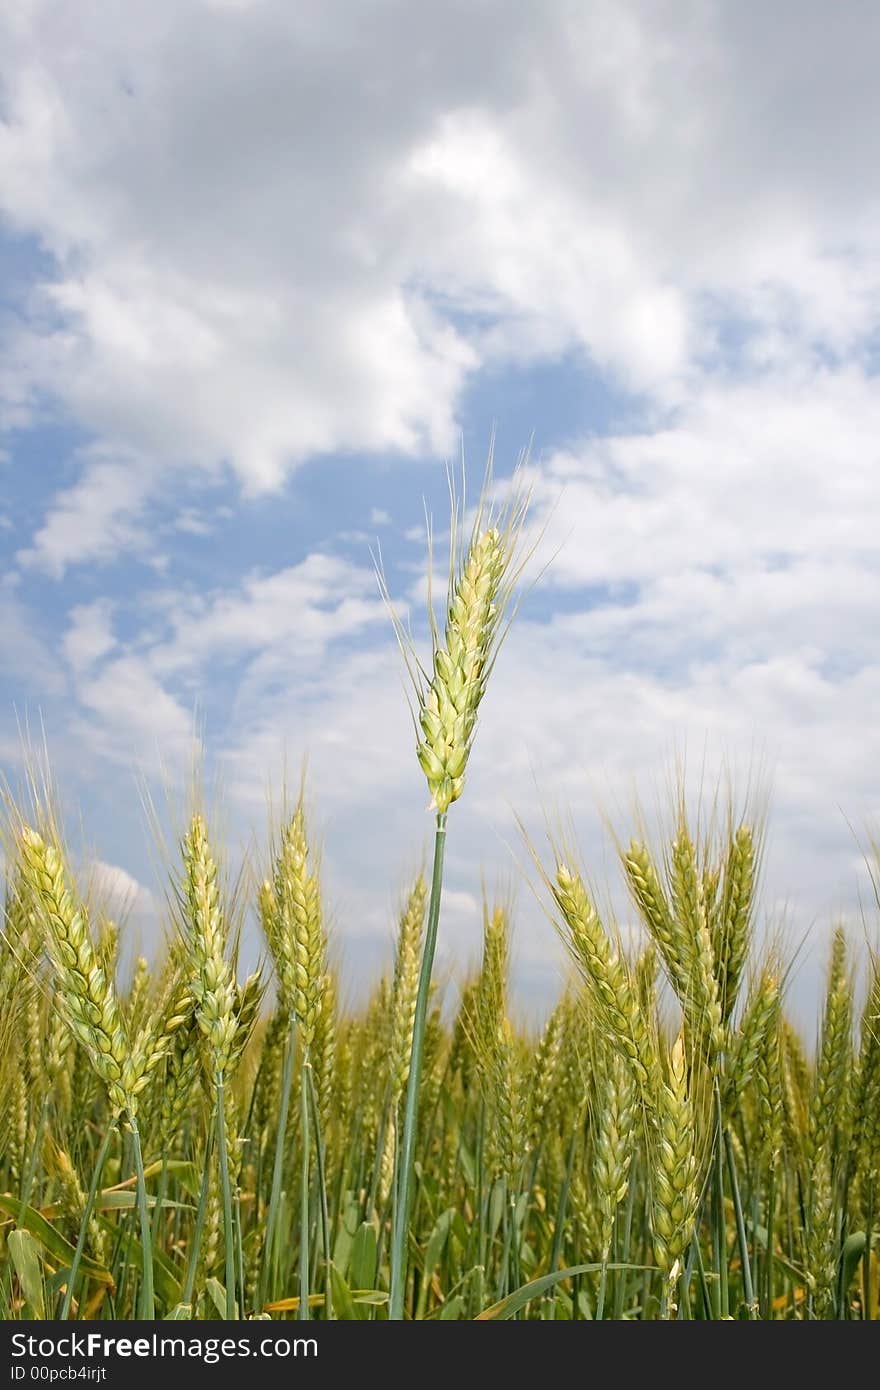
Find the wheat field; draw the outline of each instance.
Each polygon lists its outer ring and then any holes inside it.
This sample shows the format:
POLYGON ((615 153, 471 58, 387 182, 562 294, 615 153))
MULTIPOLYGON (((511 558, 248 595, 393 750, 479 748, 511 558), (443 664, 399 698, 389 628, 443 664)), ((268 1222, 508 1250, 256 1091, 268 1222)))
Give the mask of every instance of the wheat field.
POLYGON ((631 949, 599 911, 588 871, 562 841, 532 852, 537 890, 570 955, 570 979, 539 1035, 518 1023, 509 1003, 510 905, 485 902, 481 966, 452 989, 439 990, 432 967, 441 920, 444 853, 477 735, 479 706, 494 668, 522 569, 525 502, 517 493, 500 510, 482 504, 468 533, 453 515, 448 598, 424 667, 397 622, 416 697, 417 759, 433 801, 434 861, 402 893, 394 956, 363 1009, 344 1009, 328 946, 318 854, 304 792, 279 822, 263 857, 233 890, 204 804, 193 807, 170 864, 166 944, 124 972, 122 932, 75 874, 51 794, 7 796, 3 832, 7 873, 0 971, 0 1296, 4 1318, 110 1319, 868 1319, 880 1317, 876 1223, 880 1148, 880 962, 870 946, 829 927, 826 990, 814 1038, 798 1034, 785 1001, 791 962, 763 928, 758 900, 763 829, 747 805, 708 806, 695 822, 675 799, 662 844, 621 830, 618 867, 632 907, 631 949), (266 964, 250 977, 238 971, 240 932, 247 913, 260 924, 266 964))

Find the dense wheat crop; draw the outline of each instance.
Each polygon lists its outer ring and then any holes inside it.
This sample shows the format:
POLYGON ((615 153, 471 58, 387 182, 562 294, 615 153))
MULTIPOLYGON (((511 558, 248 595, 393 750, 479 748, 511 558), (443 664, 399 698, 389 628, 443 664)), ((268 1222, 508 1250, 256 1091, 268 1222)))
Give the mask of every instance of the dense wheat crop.
POLYGON ((539 892, 571 956, 571 979, 538 1036, 516 1023, 507 997, 511 915, 507 904, 485 904, 482 964, 441 998, 430 971, 442 912, 443 845, 454 819, 513 580, 523 507, 479 516, 471 538, 453 542, 445 627, 435 624, 431 669, 416 667, 418 760, 434 800, 436 847, 431 878, 418 877, 402 892, 394 955, 361 1011, 343 1010, 326 934, 320 866, 303 798, 277 827, 247 903, 226 884, 219 848, 202 807, 192 813, 175 853, 165 948, 123 971, 120 932, 77 880, 49 799, 8 800, 5 819, 7 877, 0 963, 0 1298, 4 1317, 432 1319, 878 1318, 877 1242, 880 1153, 880 965, 870 949, 829 930, 826 992, 814 1037, 802 1038, 786 1013, 787 962, 769 945, 759 917, 760 825, 744 807, 689 821, 682 801, 670 806, 666 840, 621 839, 620 873, 632 906, 626 942, 599 911, 586 869, 561 843, 535 854, 539 892), (265 968, 243 979, 236 962, 244 912, 263 933, 265 968))

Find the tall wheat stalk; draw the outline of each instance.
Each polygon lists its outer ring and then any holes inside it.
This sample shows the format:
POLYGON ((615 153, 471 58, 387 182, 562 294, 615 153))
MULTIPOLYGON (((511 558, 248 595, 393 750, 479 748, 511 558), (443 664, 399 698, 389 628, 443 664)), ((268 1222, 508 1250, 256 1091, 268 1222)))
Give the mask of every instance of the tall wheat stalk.
POLYGON ((230 1161, 231 1137, 227 1128, 228 1087, 253 1029, 263 993, 258 974, 251 977, 240 987, 232 963, 228 958, 229 916, 221 891, 218 865, 210 846, 206 824, 202 814, 194 814, 182 844, 184 872, 180 893, 195 1018, 202 1044, 205 1062, 213 1090, 213 1117, 220 1178, 224 1241, 225 1277, 225 1316, 232 1320, 243 1307, 244 1289, 239 1303, 236 1298, 237 1273, 236 1240, 230 1161))
POLYGON ((514 493, 513 501, 499 513, 494 513, 487 499, 490 470, 467 543, 461 546, 459 517, 454 495, 452 501, 449 577, 445 629, 441 639, 429 593, 429 609, 432 637, 432 671, 424 671, 398 621, 394 620, 417 695, 417 758, 426 778, 435 814, 435 828, 430 898, 420 964, 394 1204, 391 1256, 390 1318, 397 1321, 404 1317, 407 1277, 406 1243, 410 1213, 426 1020, 440 912, 448 810, 463 792, 466 769, 476 731, 478 713, 503 633, 503 620, 520 567, 515 563, 528 500, 514 493))
MULTIPOLYGON (((261 915, 263 927, 275 967, 280 1007, 287 1015, 288 1022, 271 1192, 260 1284, 260 1300, 265 1302, 273 1263, 277 1261, 278 1221, 284 1169, 284 1149, 293 1077, 294 1054, 297 1043, 300 1051, 300 1141, 302 1146, 300 1178, 300 1290, 299 1317, 309 1318, 310 1130, 309 1092, 313 1087, 311 1052, 325 996, 327 980, 325 942, 318 875, 311 866, 302 794, 295 812, 283 830, 275 866, 274 883, 264 883, 261 895, 261 915)), ((329 1297, 330 1270, 325 1270, 329 1297)), ((316 1144, 320 1150, 321 1135, 316 1131, 316 1144)))

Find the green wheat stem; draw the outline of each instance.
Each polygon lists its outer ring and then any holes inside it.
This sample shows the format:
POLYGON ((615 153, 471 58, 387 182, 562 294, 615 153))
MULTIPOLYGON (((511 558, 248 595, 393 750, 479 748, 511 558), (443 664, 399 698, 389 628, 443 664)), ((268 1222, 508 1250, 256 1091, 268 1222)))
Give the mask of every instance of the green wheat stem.
POLYGON ((50 1098, 48 1093, 44 1098, 41 1106, 27 1166, 21 1189, 21 1195, 22 1209, 28 1204, 31 1190, 41 1149, 43 1135, 48 1114, 50 1098))
MULTIPOLYGON (((636 1187, 635 1181, 630 1181, 626 1201, 623 1237, 623 1250, 618 1249, 617 1258, 619 1263, 628 1263, 630 1259, 630 1248, 636 1187)), ((626 1292, 628 1270, 619 1270, 616 1275, 615 1282, 613 1316, 615 1320, 621 1320, 626 1292)), ((620 1232, 618 1223, 615 1237, 619 1240, 620 1232)))
POLYGON ((564 1236, 565 1222, 571 1187, 571 1183, 574 1166, 578 1136, 574 1133, 569 1142, 563 1180, 560 1190, 559 1199, 554 1229, 554 1234, 549 1267, 551 1271, 556 1270, 559 1266, 564 1236))
POLYGON ((236 1283, 235 1236, 228 1157, 224 1103, 224 1079, 221 1072, 216 1079, 216 1130, 223 1211, 225 1267, 225 1320, 235 1320, 236 1314, 235 1287, 236 1283))
POLYGON ((139 1130, 135 1116, 131 1113, 127 1117, 127 1123, 131 1131, 133 1153, 137 1178, 137 1197, 142 1249, 142 1281, 140 1290, 138 1315, 141 1320, 153 1321, 155 1317, 155 1304, 152 1244, 143 1161, 139 1130))
POLYGON ((238 1261, 237 1271, 241 1300, 240 1309, 241 1315, 245 1317, 246 1284, 245 1280, 244 1249, 241 1202, 241 1190, 237 1188, 234 1201, 234 1216, 235 1236, 238 1261))
POLYGON ((161 1157, 161 1165, 155 1205, 153 1214, 151 1236, 154 1245, 160 1244, 161 1227, 163 1219, 164 1205, 168 1187, 168 1156, 164 1150, 161 1157))
POLYGON ((707 1320, 712 1320, 714 1315, 713 1302, 709 1289, 698 1231, 694 1232, 692 1239, 692 1246, 694 1253, 697 1274, 705 1316, 707 1320))
POLYGON ((765 1309, 765 1318, 769 1320, 773 1319, 774 1273, 774 1249, 775 1165, 770 1168, 767 1187, 766 1230, 765 1309))
POLYGON ((315 1140, 317 1177, 319 1194, 325 1274, 324 1315, 326 1320, 332 1320, 333 1314, 331 1279, 332 1254, 331 1235, 326 1179, 326 1157, 313 1071, 310 1065, 307 1070, 307 1074, 315 1140))
POLYGON ((385 1142, 390 1115, 389 1106, 387 1102, 383 1105, 377 1132, 377 1139, 369 1192, 364 1213, 365 1219, 369 1219, 371 1214, 377 1210, 379 1199, 379 1189, 380 1173, 385 1142))
POLYGON ((690 1280, 688 1272, 683 1268, 679 1278, 679 1297, 680 1301, 678 1315, 678 1319, 691 1320, 690 1284, 690 1280))
POLYGON ((872 1307, 871 1303, 872 1291, 871 1254, 873 1244, 872 1231, 874 1216, 874 1177, 871 1173, 867 1180, 866 1215, 865 1232, 865 1247, 863 1257, 863 1294, 864 1308, 863 1315, 865 1320, 872 1320, 872 1307))
POLYGON ((86 1243, 89 1222, 93 1211, 103 1169, 115 1131, 115 1120, 106 1130, 96 1159, 91 1181, 81 1219, 77 1243, 67 1278, 67 1287, 60 1314, 60 1319, 65 1321, 69 1318, 76 1278, 86 1243))
POLYGON ((486 1116, 485 1100, 481 1094, 479 1101, 476 1142, 476 1191, 475 1196, 478 1221, 478 1263, 481 1268, 485 1268, 486 1258, 487 1225, 486 1196, 484 1189, 484 1167, 486 1116))
POLYGON ((431 889, 426 929, 421 958, 405 1104, 404 1121, 399 1160, 399 1177, 393 1216, 391 1259, 391 1281, 389 1319, 403 1320, 407 1277, 407 1239, 417 1132, 419 1092, 421 1080, 427 1012, 439 920, 446 835, 446 812, 437 812, 431 889))
POLYGON ((719 1317, 727 1319, 729 1312, 728 1270, 728 1256, 724 1214, 724 1163, 722 1133, 723 1129, 720 1089, 716 1078, 714 1087, 715 1109, 714 1152, 715 1196, 714 1220, 715 1224, 715 1253, 718 1279, 719 1297, 719 1317))
POLYGON ((504 1234, 502 1255, 499 1264, 496 1297, 499 1300, 507 1296, 509 1289, 511 1237, 511 1228, 510 1207, 506 1192, 507 1182, 506 1177, 502 1179, 504 1187, 504 1200, 502 1205, 503 1217, 503 1230, 504 1234))
POLYGON ((729 1130, 725 1128, 724 1141, 734 1209, 738 1244, 742 1269, 745 1302, 747 1306, 749 1319, 754 1319, 756 1311, 748 1243, 734 1156, 729 1130))
POLYGON ((310 1069, 308 1051, 306 1047, 303 1058, 300 1091, 301 1139, 302 1149, 300 1191, 299 1307, 298 1314, 299 1320, 308 1320, 310 1316, 309 1307, 309 1239, 310 1217, 310 1152, 309 1107, 307 1073, 310 1069))
POLYGON ((197 1271, 203 1236, 209 1189, 214 1126, 210 1126, 206 1145, 199 1200, 190 1249, 186 1278, 181 1303, 192 1306, 197 1271))
POLYGON ((271 1190, 266 1225, 259 1289, 258 1305, 261 1309, 269 1297, 270 1273, 276 1253, 277 1229, 283 1179, 284 1153, 293 1075, 294 1049, 294 1018, 292 1013, 289 1020, 284 1057, 279 1114, 276 1132, 271 1190))

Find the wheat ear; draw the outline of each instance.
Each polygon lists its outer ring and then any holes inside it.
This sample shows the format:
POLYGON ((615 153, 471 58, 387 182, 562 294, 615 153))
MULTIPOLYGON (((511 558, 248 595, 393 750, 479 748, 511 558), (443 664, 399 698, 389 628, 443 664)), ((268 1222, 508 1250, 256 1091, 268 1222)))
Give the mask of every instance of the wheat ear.
POLYGON ((303 796, 283 830, 272 883, 264 883, 260 896, 261 921, 275 966, 281 1007, 288 1015, 289 1025, 282 1079, 281 1110, 278 1124, 260 1289, 261 1300, 266 1296, 273 1262, 277 1259, 276 1239, 283 1173, 284 1146, 293 1077, 294 1037, 298 1039, 301 1050, 300 1114, 303 1164, 300 1177, 300 1318, 308 1319, 308 1252, 310 1143, 309 1096, 312 1076, 310 1050, 315 1038, 326 984, 326 948, 318 874, 312 867, 303 796))
POLYGON ((423 931, 427 898, 427 887, 423 874, 418 874, 400 918, 391 1003, 388 1048, 388 1068, 390 1103, 391 1110, 395 1111, 407 1081, 409 1072, 418 983, 419 957, 423 931))
POLYGON ((503 633, 503 619, 521 568, 515 562, 528 500, 515 494, 512 505, 498 517, 488 516, 481 502, 467 548, 460 554, 454 505, 452 517, 447 618, 442 643, 431 603, 432 675, 425 674, 404 636, 402 644, 415 686, 419 710, 417 756, 427 780, 436 817, 430 900, 418 982, 409 1073, 399 1155, 399 1175, 393 1214, 389 1315, 392 1320, 403 1319, 407 1279, 407 1244, 425 1033, 441 903, 447 815, 450 805, 461 796, 480 706, 503 633))
POLYGON ((95 1072, 106 1085, 114 1115, 136 1109, 130 1050, 116 992, 100 963, 89 933, 84 910, 75 900, 60 851, 27 826, 21 833, 22 871, 45 929, 45 946, 59 983, 58 999, 73 1033, 84 1047, 95 1072))
POLYGON ((629 972, 616 946, 612 945, 579 874, 560 861, 556 868, 556 878, 552 891, 564 923, 564 936, 581 971, 597 1013, 627 1058, 639 1085, 646 1086, 656 1076, 656 1058, 652 1042, 633 987, 629 972))
POLYGON ((730 837, 725 863, 720 905, 714 922, 713 945, 723 1017, 726 1023, 734 1009, 751 938, 756 874, 756 850, 754 833, 748 825, 740 825, 730 837))
POLYGON ((670 1053, 667 1079, 661 1082, 656 1097, 657 1123, 656 1165, 654 1170, 653 1227, 655 1259, 666 1279, 668 1298, 682 1270, 682 1261, 693 1234, 698 1202, 694 1115, 692 1103, 688 1093, 686 1056, 683 1038, 679 1035, 670 1053))

